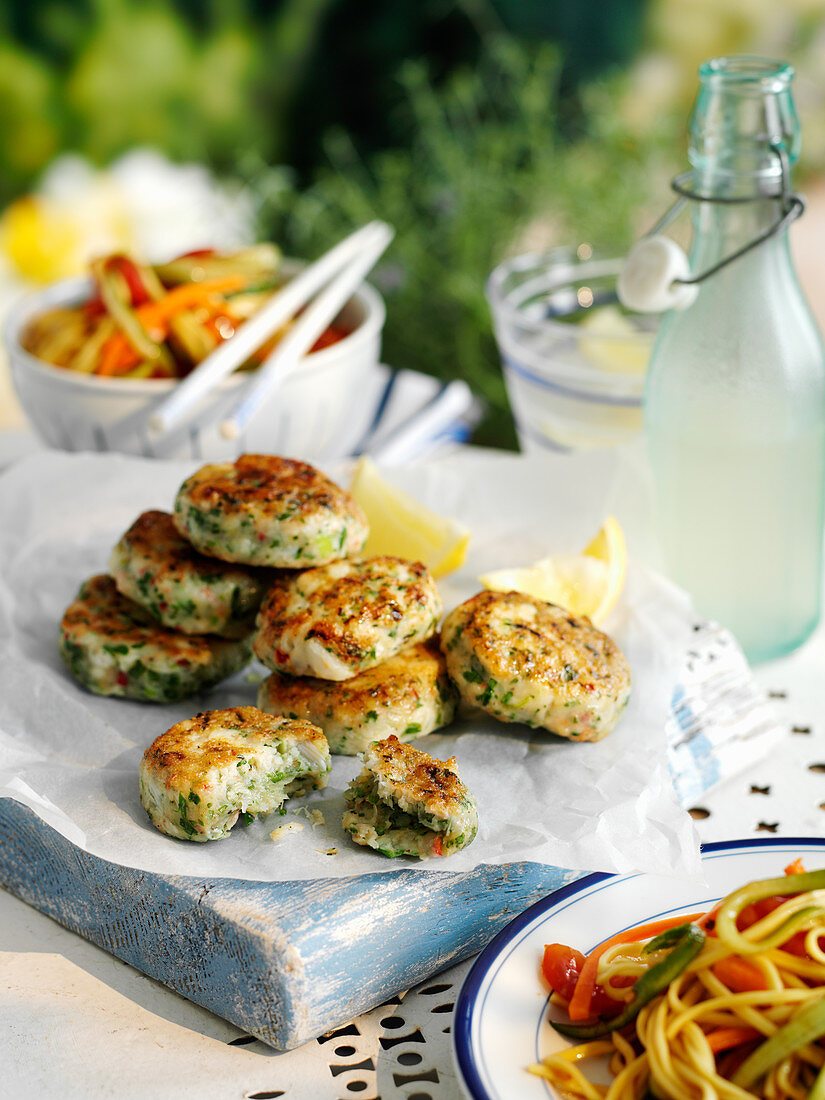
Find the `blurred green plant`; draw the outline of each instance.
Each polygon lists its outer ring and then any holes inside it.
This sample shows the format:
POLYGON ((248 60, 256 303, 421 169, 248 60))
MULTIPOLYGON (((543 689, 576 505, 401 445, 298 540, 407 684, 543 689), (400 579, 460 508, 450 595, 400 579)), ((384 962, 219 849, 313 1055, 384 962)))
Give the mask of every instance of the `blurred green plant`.
POLYGON ((483 397, 489 410, 476 438, 487 445, 514 446, 515 438, 485 295, 485 281, 493 266, 507 254, 531 247, 531 237, 574 244, 584 240, 621 248, 634 235, 634 219, 647 196, 651 180, 658 180, 654 163, 671 145, 665 129, 631 141, 617 119, 615 104, 619 77, 586 87, 576 110, 561 118, 558 91, 560 56, 548 45, 530 46, 502 36, 487 42, 478 65, 455 72, 435 90, 423 63, 407 63, 399 74, 404 93, 396 130, 406 138, 404 144, 363 159, 346 133, 331 131, 325 143, 329 163, 308 186, 300 188, 286 171, 245 166, 261 201, 262 230, 295 255, 314 257, 355 226, 378 216, 395 226, 396 238, 373 279, 388 302, 383 354, 389 363, 446 378, 462 377, 483 397))
POLYGON ((653 185, 660 187, 655 158, 674 136, 660 115, 631 139, 620 115, 623 76, 582 84, 581 77, 629 57, 644 0, 626 0, 583 21, 562 0, 529 14, 517 0, 423 0, 365 4, 360 0, 136 0, 47 0, 31 6, 0 0, 0 120, 7 140, 0 147, 0 203, 26 190, 53 155, 70 148, 102 166, 137 144, 155 145, 174 160, 197 160, 252 183, 261 200, 261 235, 274 238, 298 256, 316 256, 356 225, 378 216, 395 226, 397 237, 375 277, 389 304, 384 356, 395 366, 466 379, 490 409, 478 441, 509 446, 515 439, 483 289, 491 268, 507 254, 540 244, 587 240, 620 247, 633 236, 633 221, 653 185), (350 80, 353 64, 362 66, 364 82, 350 80), (348 128, 328 129, 330 117, 346 121, 348 128), (544 34, 568 45, 554 50, 544 34), (298 172, 272 166, 298 164, 298 172))

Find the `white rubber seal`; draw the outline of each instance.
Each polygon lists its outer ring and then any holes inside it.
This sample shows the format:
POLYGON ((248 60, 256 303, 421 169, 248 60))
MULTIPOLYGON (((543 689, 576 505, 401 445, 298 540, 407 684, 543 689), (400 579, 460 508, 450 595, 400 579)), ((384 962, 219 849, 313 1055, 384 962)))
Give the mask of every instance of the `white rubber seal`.
POLYGON ((633 246, 625 260, 617 281, 617 292, 619 300, 626 309, 642 313, 660 313, 672 309, 684 309, 692 304, 698 293, 698 285, 681 283, 676 280, 690 277, 690 266, 687 256, 677 243, 670 238, 662 236, 645 237, 633 246))

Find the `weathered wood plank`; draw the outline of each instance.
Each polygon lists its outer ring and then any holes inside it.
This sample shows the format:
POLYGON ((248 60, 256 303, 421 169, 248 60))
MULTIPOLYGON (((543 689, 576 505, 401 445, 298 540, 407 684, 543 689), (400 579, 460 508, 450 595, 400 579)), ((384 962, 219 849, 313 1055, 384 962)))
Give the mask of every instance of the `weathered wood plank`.
POLYGON ((290 1049, 378 1005, 387 998, 481 949, 508 921, 539 898, 581 874, 529 862, 481 869, 465 874, 405 870, 352 878, 269 884, 225 879, 206 881, 184 876, 166 876, 131 869, 88 855, 43 822, 28 808, 8 798, 0 799, 0 884, 54 919, 166 985, 281 1050, 290 1049))

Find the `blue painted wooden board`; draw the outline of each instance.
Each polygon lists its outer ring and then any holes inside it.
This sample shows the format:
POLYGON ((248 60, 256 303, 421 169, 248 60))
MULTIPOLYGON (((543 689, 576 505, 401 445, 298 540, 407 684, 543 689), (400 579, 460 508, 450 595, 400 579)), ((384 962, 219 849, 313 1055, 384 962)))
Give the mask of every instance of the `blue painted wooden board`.
POLYGON ((505 924, 539 898, 581 874, 530 862, 482 868, 468 873, 413 871, 386 872, 354 878, 278 883, 168 876, 131 869, 87 854, 39 819, 29 808, 8 798, 0 798, 0 883, 26 902, 181 994, 225 1018, 279 1050, 288 1050, 345 1022, 442 969, 480 950, 505 924))

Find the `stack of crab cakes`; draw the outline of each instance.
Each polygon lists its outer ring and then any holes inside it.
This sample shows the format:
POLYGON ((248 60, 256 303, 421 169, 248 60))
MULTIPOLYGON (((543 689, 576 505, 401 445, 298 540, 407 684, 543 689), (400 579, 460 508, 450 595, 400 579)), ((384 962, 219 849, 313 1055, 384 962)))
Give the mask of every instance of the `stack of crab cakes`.
POLYGON ((73 675, 91 692, 162 703, 178 701, 235 673, 250 661, 256 614, 277 569, 302 569, 312 564, 332 562, 360 549, 367 535, 366 520, 352 497, 308 464, 269 455, 244 455, 233 463, 207 465, 188 478, 179 489, 172 514, 161 511, 143 512, 118 542, 111 555, 109 575, 100 575, 85 582, 62 620, 59 649, 73 675))
POLYGON ((435 638, 443 606, 435 582, 425 565, 395 557, 380 556, 357 560, 342 560, 291 575, 282 574, 274 581, 259 611, 254 653, 272 672, 259 688, 258 705, 268 712, 315 722, 324 729, 333 753, 353 756, 365 750, 370 743, 393 734, 403 741, 423 736, 453 721, 458 697, 447 676, 445 661, 435 638))
POLYGON ((353 497, 306 463, 264 456, 244 456, 232 465, 206 466, 183 483, 175 503, 175 527, 202 554, 247 567, 274 568, 257 620, 253 652, 272 672, 259 691, 258 706, 270 714, 313 722, 323 729, 335 754, 355 755, 375 739, 393 734, 409 740, 451 722, 457 697, 447 677, 445 662, 438 646, 425 643, 434 636, 443 609, 434 580, 424 565, 390 557, 357 558, 369 533, 366 519, 353 497))

